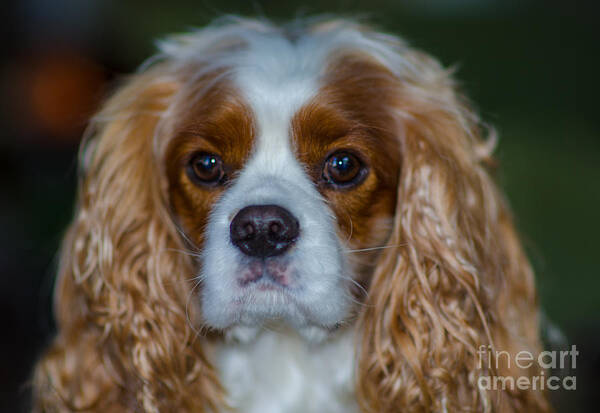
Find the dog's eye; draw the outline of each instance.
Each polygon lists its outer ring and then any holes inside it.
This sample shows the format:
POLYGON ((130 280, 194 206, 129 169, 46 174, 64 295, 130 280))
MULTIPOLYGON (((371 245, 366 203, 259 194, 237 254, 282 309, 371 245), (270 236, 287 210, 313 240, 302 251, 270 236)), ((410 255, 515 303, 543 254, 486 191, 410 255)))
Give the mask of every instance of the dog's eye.
POLYGON ((367 170, 362 162, 354 155, 348 152, 343 151, 339 151, 328 157, 325 163, 323 174, 323 178, 326 183, 339 187, 348 187, 356 185, 361 182, 366 175, 367 170))
POLYGON ((218 155, 207 153, 198 153, 191 158, 186 169, 188 176, 194 183, 205 185, 216 185, 222 182, 224 176, 223 163, 221 159, 218 155))

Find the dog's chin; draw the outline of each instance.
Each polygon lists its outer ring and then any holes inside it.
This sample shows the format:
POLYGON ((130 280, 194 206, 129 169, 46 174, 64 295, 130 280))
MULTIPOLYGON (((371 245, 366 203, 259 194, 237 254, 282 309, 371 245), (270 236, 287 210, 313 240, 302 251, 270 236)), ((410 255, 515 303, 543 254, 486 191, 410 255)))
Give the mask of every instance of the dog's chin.
POLYGON ((264 331, 274 332, 282 334, 295 334, 299 336, 307 342, 317 344, 325 342, 328 338, 336 333, 340 324, 338 324, 332 328, 328 328, 315 325, 307 325, 292 329, 287 325, 271 321, 264 324, 251 326, 245 325, 234 325, 224 330, 223 334, 226 341, 232 343, 249 343, 253 341, 264 331))
POLYGON ((350 302, 346 299, 348 295, 336 288, 332 291, 313 294, 304 288, 294 288, 266 277, 249 282, 244 278, 232 288, 235 292, 224 295, 203 293, 203 314, 205 325, 222 332, 227 340, 241 342, 249 342, 256 338, 261 331, 266 330, 285 333, 293 331, 309 342, 322 342, 346 322, 351 312, 350 302))
POLYGON ((253 341, 263 330, 285 334, 295 333, 307 341, 315 343, 324 341, 344 324, 347 317, 340 316, 335 318, 327 317, 327 322, 323 322, 323 314, 313 313, 311 309, 295 301, 293 297, 284 292, 277 291, 277 287, 268 284, 257 286, 258 294, 246 295, 246 299, 240 300, 229 306, 229 311, 225 308, 221 308, 220 318, 217 323, 205 320, 209 326, 222 331, 226 340, 245 343, 253 341))

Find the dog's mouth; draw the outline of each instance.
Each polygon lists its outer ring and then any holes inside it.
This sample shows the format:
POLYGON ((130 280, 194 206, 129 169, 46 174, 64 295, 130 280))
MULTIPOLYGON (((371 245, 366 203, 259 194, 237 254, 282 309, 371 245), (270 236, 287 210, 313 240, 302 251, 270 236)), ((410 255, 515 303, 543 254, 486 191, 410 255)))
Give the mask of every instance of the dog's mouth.
POLYGON ((310 310, 303 305, 302 294, 304 289, 298 279, 298 275, 294 265, 289 259, 279 258, 267 258, 265 259, 252 259, 242 265, 237 278, 237 294, 233 301, 237 311, 242 319, 251 314, 257 315, 259 320, 278 319, 288 318, 291 313, 298 314, 303 314, 303 318, 310 314, 310 310))
POLYGON ((272 290, 279 290, 289 288, 293 288, 296 282, 297 277, 297 273, 288 260, 280 258, 269 258, 265 259, 254 259, 247 263, 241 273, 237 280, 238 286, 242 288, 253 288, 261 291, 272 290))

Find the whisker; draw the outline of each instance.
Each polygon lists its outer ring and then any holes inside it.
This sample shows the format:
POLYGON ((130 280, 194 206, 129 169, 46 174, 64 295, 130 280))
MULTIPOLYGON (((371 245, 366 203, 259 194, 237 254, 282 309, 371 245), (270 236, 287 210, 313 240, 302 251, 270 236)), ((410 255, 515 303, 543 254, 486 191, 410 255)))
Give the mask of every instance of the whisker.
POLYGON ((372 307, 372 305, 358 300, 351 296, 353 295, 349 294, 345 294, 346 298, 355 304, 360 307, 366 307, 364 308, 372 307))
POLYGON ((407 246, 409 244, 407 243, 401 243, 399 244, 395 244, 382 246, 378 247, 374 247, 359 249, 346 249, 343 251, 350 253, 361 252, 378 250, 391 248, 407 246))
POLYGON ((173 248, 168 248, 163 250, 163 251, 167 251, 176 252, 191 256, 197 258, 202 258, 202 254, 201 253, 188 250, 184 250, 173 248))
POLYGON ((180 226, 179 224, 175 223, 175 227, 178 232, 188 245, 192 246, 196 245, 195 244, 189 237, 185 232, 180 226))
POLYGON ((200 285, 202 280, 198 280, 195 284, 190 291, 186 300, 185 309, 186 321, 192 330, 195 334, 192 340, 193 341, 195 341, 198 337, 202 335, 202 326, 200 326, 200 330, 196 329, 194 326, 189 313, 189 306, 191 299, 194 294, 194 292, 200 285))
POLYGON ((350 242, 351 239, 353 234, 353 223, 352 218, 350 214, 348 214, 347 213, 350 224, 350 229, 348 239, 347 237, 346 242, 350 242))
MULTIPOLYGON (((364 294, 365 298, 369 298, 369 294, 368 292, 362 285, 352 278, 348 276, 338 274, 336 277, 344 280, 349 281, 357 287, 364 294)), ((351 295, 347 297, 351 300, 351 301, 360 306, 369 307, 370 305, 363 302, 357 300, 351 295)))

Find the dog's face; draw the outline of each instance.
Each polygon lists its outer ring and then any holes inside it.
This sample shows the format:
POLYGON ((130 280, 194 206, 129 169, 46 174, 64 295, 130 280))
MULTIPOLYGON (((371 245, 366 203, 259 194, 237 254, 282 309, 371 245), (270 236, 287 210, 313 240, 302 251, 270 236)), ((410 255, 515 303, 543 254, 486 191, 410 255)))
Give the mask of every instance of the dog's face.
POLYGON ((299 53, 239 67, 232 76, 206 76, 211 80, 202 95, 178 122, 166 154, 170 200, 174 214, 189 241, 201 251, 200 270, 202 311, 205 322, 215 328, 256 327, 271 320, 280 320, 304 332, 327 331, 333 329, 353 314, 354 303, 363 298, 377 251, 371 249, 385 244, 391 230, 400 166, 400 146, 391 108, 391 73, 366 56, 349 55, 332 58, 317 70, 294 66, 303 55, 299 53))

